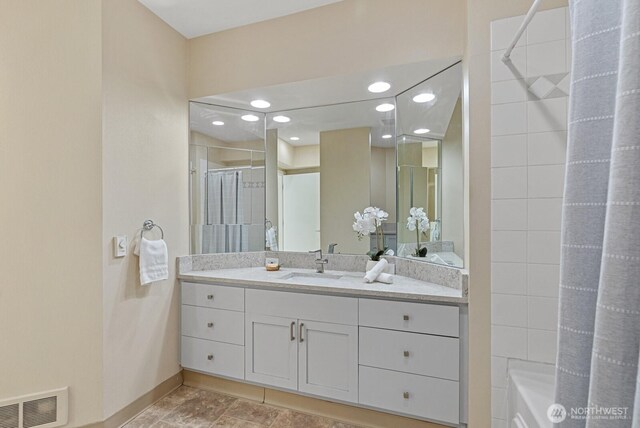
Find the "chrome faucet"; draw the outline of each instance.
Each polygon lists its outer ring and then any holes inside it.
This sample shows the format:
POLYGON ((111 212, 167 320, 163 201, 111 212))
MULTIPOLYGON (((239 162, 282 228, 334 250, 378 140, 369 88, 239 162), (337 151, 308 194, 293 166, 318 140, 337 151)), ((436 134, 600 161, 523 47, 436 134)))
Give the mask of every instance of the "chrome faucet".
POLYGON ((328 253, 330 254, 334 254, 334 251, 335 247, 339 244, 335 243, 330 243, 328 247, 328 253))
POLYGON ((324 273, 324 265, 328 263, 328 259, 323 259, 322 253, 321 249, 313 251, 309 251, 309 253, 315 253, 317 256, 315 261, 316 265, 316 272, 319 273, 324 273))

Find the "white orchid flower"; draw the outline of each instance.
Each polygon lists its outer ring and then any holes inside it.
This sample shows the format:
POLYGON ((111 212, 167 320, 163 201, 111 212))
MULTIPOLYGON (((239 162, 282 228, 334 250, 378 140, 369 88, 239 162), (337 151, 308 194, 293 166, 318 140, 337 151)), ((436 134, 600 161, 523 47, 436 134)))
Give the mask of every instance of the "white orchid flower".
POLYGON ((355 221, 352 226, 357 235, 358 239, 362 239, 370 234, 375 233, 378 240, 378 247, 383 247, 383 238, 382 223, 388 220, 389 214, 380 208, 371 206, 364 209, 362 213, 358 212, 354 213, 354 217, 355 221))
POLYGON ((410 215, 407 219, 407 224, 406 226, 409 231, 415 231, 417 227, 420 232, 426 232, 429 228, 429 220, 426 213, 424 212, 424 208, 420 207, 420 208, 413 207, 409 211, 410 215))

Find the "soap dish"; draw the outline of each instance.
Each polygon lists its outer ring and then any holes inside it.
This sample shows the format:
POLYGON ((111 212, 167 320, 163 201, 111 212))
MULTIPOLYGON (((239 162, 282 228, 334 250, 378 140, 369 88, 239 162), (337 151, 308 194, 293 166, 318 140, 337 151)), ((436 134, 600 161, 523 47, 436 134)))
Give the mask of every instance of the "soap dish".
POLYGON ((266 264, 265 266, 267 271, 277 271, 280 269, 280 265, 278 264, 272 263, 274 264, 266 264))

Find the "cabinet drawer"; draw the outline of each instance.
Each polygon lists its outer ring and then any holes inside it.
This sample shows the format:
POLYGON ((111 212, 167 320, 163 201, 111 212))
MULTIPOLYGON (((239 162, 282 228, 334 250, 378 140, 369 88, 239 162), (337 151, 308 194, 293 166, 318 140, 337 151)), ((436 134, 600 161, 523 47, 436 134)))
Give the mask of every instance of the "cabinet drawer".
POLYGON ((229 344, 182 336, 182 347, 181 363, 184 368, 241 379, 244 379, 244 346, 229 344))
POLYGON ((455 424, 459 424, 459 383, 453 381, 368 367, 360 365, 359 376, 359 404, 375 407, 409 415, 455 424))
POLYGON ((182 307, 182 334, 186 336, 235 344, 240 345, 244 345, 244 314, 240 312, 184 305, 182 307))
POLYGON ((446 379, 459 381, 459 339, 454 338, 363 327, 359 329, 359 363, 363 365, 446 379))
POLYGON ((358 325, 358 303, 356 298, 341 297, 266 290, 246 289, 246 312, 289 318, 329 322, 337 324, 358 325))
POLYGON ((244 311, 244 289, 239 287, 230 287, 205 284, 190 283, 182 282, 182 303, 188 305, 230 310, 239 311, 244 311))
POLYGON ((401 302, 367 299, 359 299, 359 325, 364 326, 390 329, 457 337, 459 336, 459 308, 454 306, 401 302))

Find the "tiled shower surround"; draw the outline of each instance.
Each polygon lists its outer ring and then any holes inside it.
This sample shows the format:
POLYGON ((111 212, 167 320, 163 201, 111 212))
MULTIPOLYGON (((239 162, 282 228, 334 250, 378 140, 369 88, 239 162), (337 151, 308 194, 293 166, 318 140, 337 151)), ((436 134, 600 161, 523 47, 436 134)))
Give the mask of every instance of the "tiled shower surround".
POLYGON ((501 57, 525 17, 521 16, 493 21, 491 27, 491 71, 492 117, 491 121, 492 211, 492 409, 493 427, 506 427, 506 375, 508 358, 555 364, 557 331, 561 217, 567 130, 567 116, 571 52, 567 7, 537 13, 513 51, 510 64, 503 64, 501 57))

